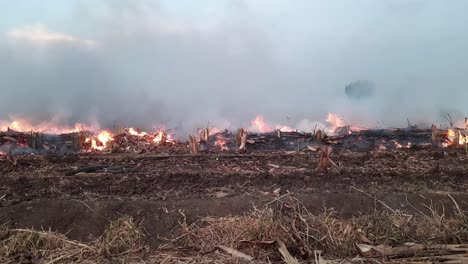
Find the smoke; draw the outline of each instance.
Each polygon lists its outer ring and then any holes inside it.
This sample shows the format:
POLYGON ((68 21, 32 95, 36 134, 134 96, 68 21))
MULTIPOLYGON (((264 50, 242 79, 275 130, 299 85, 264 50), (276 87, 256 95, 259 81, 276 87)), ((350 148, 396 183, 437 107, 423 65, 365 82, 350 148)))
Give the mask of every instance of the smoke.
MULTIPOLYGON (((323 122, 327 112, 339 113, 347 122, 372 126, 383 123, 388 126, 406 124, 407 118, 415 122, 438 122, 442 109, 451 109, 459 113, 467 113, 467 76, 464 72, 467 67, 468 26, 463 13, 468 4, 462 1, 440 6, 437 1, 360 1, 344 4, 332 1, 320 4, 300 1, 286 7, 277 2, 265 11, 270 2, 227 1, 224 5, 217 4, 207 15, 195 7, 193 13, 183 15, 181 9, 171 10, 153 1, 102 1, 101 11, 95 11, 93 6, 78 1, 69 17, 62 20, 65 26, 37 21, 6 29, 0 40, 0 120, 13 115, 27 117, 38 121, 51 120, 71 124, 78 122, 98 124, 102 127, 113 127, 116 123, 148 129, 152 126, 164 125, 185 134, 210 123, 217 126, 248 127, 256 114, 261 114, 271 122, 304 128, 315 120, 323 122), (370 80, 375 86, 372 97, 362 100, 350 100, 344 92, 346 85, 358 79, 370 80)), ((0 13, 2 17, 15 15, 0 13)))

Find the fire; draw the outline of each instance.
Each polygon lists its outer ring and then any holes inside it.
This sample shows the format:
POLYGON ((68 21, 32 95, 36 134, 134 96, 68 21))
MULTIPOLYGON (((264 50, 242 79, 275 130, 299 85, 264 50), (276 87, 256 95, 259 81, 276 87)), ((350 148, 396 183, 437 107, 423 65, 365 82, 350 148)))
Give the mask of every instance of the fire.
POLYGON ((263 116, 259 115, 258 114, 254 120, 252 120, 250 130, 255 131, 262 132, 260 133, 265 133, 273 131, 274 129, 279 130, 283 132, 289 132, 294 131, 296 130, 288 126, 282 125, 275 125, 273 130, 272 126, 268 125, 263 116))
POLYGON ((153 140, 154 143, 159 143, 163 140, 164 136, 164 135, 163 131, 159 131, 158 134, 156 134, 155 138, 153 140))
POLYGON ((155 136, 153 140, 153 143, 158 143, 156 144, 163 143, 175 143, 175 142, 172 137, 172 136, 166 133, 162 130, 159 130, 155 136))
POLYGON ((345 133, 351 133, 351 131, 346 123, 341 117, 336 114, 332 113, 328 113, 326 120, 327 123, 329 123, 329 128, 332 133, 335 133, 338 129, 343 128, 348 128, 345 133))
POLYGON ((264 117, 258 114, 254 120, 252 120, 251 124, 254 129, 254 130, 258 130, 259 132, 264 133, 272 131, 272 130, 269 125, 265 122, 264 117))
POLYGON ((328 113, 326 120, 326 121, 329 125, 329 130, 333 133, 334 133, 340 130, 340 131, 344 131, 349 134, 351 134, 354 130, 355 132, 359 131, 367 129, 368 128, 362 127, 352 126, 346 123, 339 115, 332 113, 328 113))
POLYGON ((221 135, 217 135, 217 139, 215 143, 215 146, 219 146, 222 151, 228 150, 228 147, 226 145, 226 139, 221 135))
POLYGON ((37 124, 33 124, 26 119, 16 118, 9 121, 5 120, 0 120, 0 131, 6 131, 9 129, 19 132, 24 132, 33 131, 37 132, 59 134, 72 133, 82 131, 92 131, 91 127, 81 123, 76 123, 74 126, 70 127, 58 125, 56 122, 50 121, 45 121, 37 124))
POLYGON ((283 132, 289 132, 296 131, 296 130, 288 126, 283 126, 280 125, 276 126, 276 128, 277 129, 283 132))
POLYGON ((392 142, 396 145, 394 146, 398 149, 403 148, 410 148, 411 146, 411 142, 407 142, 406 146, 405 146, 399 142, 395 140, 392 140, 392 142))
POLYGON ((135 136, 143 137, 149 135, 145 132, 139 132, 133 128, 132 127, 127 129, 129 134, 135 136))
POLYGON ((100 150, 100 151, 104 150, 107 146, 108 142, 113 140, 113 136, 112 135, 109 131, 103 130, 95 137, 86 138, 85 143, 91 142, 91 149, 96 150, 100 150))
POLYGON ((342 127, 347 125, 341 117, 336 114, 332 113, 328 113, 326 120, 327 124, 328 123, 334 128, 342 127))
MULTIPOLYGON (((455 140, 456 140, 457 134, 455 130, 456 129, 448 129, 447 134, 447 139, 448 139, 450 144, 446 144, 449 145, 453 145, 455 140)), ((458 144, 461 145, 467 144, 468 140, 468 135, 466 134, 462 134, 462 131, 459 130, 458 132, 459 132, 458 144)))

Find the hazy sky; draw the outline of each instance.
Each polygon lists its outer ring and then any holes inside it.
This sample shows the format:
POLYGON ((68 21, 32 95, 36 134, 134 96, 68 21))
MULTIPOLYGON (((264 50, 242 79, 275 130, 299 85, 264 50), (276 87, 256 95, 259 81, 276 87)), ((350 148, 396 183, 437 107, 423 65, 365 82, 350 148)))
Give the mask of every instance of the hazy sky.
POLYGON ((295 122, 302 119, 322 120, 327 112, 335 112, 354 122, 405 124, 407 117, 415 121, 437 121, 441 112, 449 111, 463 116, 468 110, 468 1, 402 0, 330 0, 314 1, 250 0, 162 1, 125 0, 0 0, 0 119, 6 119, 10 115, 28 116, 38 120, 57 118, 63 122, 98 122, 105 127, 116 120, 132 126, 149 126, 161 123, 186 129, 212 122, 234 126, 245 125, 258 113, 275 122, 295 122), (355 80, 370 80, 377 86, 373 97, 363 101, 349 101, 344 92, 344 87, 355 80))

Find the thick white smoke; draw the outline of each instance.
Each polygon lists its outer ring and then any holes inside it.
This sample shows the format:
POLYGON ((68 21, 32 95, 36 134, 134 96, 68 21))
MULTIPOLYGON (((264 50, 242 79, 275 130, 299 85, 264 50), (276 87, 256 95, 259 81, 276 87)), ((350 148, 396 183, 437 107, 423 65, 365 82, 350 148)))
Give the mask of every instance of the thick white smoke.
MULTIPOLYGON (((104 12, 88 12, 93 6, 78 5, 70 17, 61 22, 67 26, 58 30, 52 25, 37 23, 5 29, 0 38, 0 119, 6 119, 12 114, 39 121, 55 119, 62 123, 96 123, 103 127, 110 127, 118 123, 147 129, 162 124, 186 133, 209 123, 220 126, 247 127, 258 113, 272 122, 305 128, 316 123, 308 120, 324 121, 327 112, 334 112, 342 115, 346 121, 371 126, 405 126, 408 118, 412 123, 440 121, 440 113, 449 111, 462 117, 467 108, 468 84, 467 68, 468 24, 463 13, 468 3, 460 1, 442 5, 437 1, 352 1, 346 4, 335 1, 320 2, 298 1, 286 6, 279 3, 228 1, 216 15, 205 17, 195 8, 190 15, 173 14, 152 1, 104 1, 104 12), (372 96, 361 100, 349 100, 344 89, 347 84, 360 79, 372 81, 375 86, 372 96)), ((14 15, 0 12, 1 17, 14 15)))

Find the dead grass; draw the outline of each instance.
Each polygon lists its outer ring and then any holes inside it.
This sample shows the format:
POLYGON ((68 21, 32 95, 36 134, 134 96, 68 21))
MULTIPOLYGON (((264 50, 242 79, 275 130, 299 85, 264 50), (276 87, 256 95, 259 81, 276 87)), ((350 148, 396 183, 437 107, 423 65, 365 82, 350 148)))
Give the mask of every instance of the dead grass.
POLYGON ((49 264, 58 263, 115 263, 115 257, 122 257, 125 259, 131 259, 136 253, 143 249, 141 245, 141 232, 131 217, 124 216, 110 223, 102 236, 95 242, 87 244, 68 239, 65 235, 56 233, 49 231, 40 231, 29 229, 10 229, 4 228, 0 230, 0 263, 45 263, 49 264))
POLYGON ((179 239, 183 246, 198 248, 208 248, 218 245, 226 245, 233 248, 240 248, 247 254, 260 258, 268 256, 278 257, 275 241, 281 241, 285 243, 293 254, 299 255, 303 258, 309 258, 316 249, 326 249, 336 257, 349 256, 354 250, 353 244, 358 241, 358 234, 355 227, 351 222, 338 218, 331 211, 325 211, 318 215, 311 214, 295 199, 289 196, 289 200, 276 207, 266 207, 262 209, 254 209, 250 214, 240 217, 218 218, 206 218, 194 224, 182 228, 187 231, 179 239))
POLYGON ((123 216, 110 224, 105 231, 98 244, 99 252, 104 255, 110 257, 114 257, 127 254, 132 252, 136 252, 142 249, 141 242, 142 236, 141 232, 138 228, 133 221, 133 219, 127 216, 123 216))
POLYGON ((357 256, 355 245, 360 244, 398 246, 410 241, 425 244, 464 243, 468 242, 468 219, 465 213, 460 210, 454 215, 448 216, 443 207, 428 205, 426 210, 417 215, 410 215, 397 211, 388 211, 365 215, 359 215, 350 219, 341 219, 333 211, 325 210, 319 214, 312 214, 296 199, 289 194, 279 197, 263 208, 255 208, 249 213, 243 216, 216 218, 208 217, 191 224, 181 223, 181 235, 150 255, 144 243, 141 230, 131 217, 124 216, 110 223, 101 237, 94 242, 86 244, 76 241, 70 240, 64 235, 48 231, 39 231, 27 229, 0 229, 0 263, 7 263, 165 263, 248 263, 244 260, 237 259, 223 251, 220 246, 232 248, 255 258, 251 263, 259 262, 284 263, 277 246, 284 244, 294 258, 313 260, 315 250, 322 250, 326 259, 348 259, 357 256))
POLYGON ((206 218, 191 225, 183 225, 184 233, 177 240, 182 246, 198 249, 202 251, 219 245, 225 245, 260 259, 273 258, 278 258, 277 249, 272 242, 279 240, 285 243, 288 248, 294 255, 309 259, 313 254, 314 250, 323 250, 327 258, 347 258, 356 256, 355 243, 363 243, 375 245, 383 244, 391 246, 397 246, 409 242, 429 244, 446 243, 460 243, 468 241, 468 218, 463 214, 459 214, 448 217, 442 208, 428 207, 428 213, 415 216, 402 213, 385 211, 367 215, 361 215, 346 220, 339 217, 332 211, 325 210, 317 215, 309 213, 300 202, 290 196, 283 200, 278 200, 276 205, 254 210, 246 216, 221 218, 206 218))

